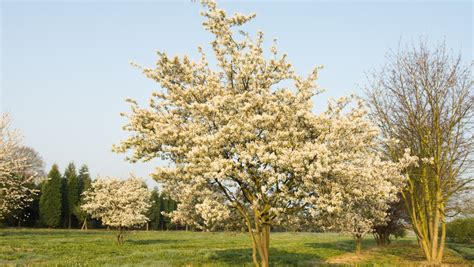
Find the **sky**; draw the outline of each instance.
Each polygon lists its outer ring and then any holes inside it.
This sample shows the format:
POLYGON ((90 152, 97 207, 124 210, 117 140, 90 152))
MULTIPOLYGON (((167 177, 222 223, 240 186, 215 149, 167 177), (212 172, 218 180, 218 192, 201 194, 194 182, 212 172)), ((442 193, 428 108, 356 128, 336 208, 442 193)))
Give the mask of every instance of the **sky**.
MULTIPOLYGON (((151 187, 157 184, 148 178, 154 167, 166 163, 158 161, 134 164, 124 161, 124 155, 113 153, 110 148, 129 135, 120 128, 127 122, 119 113, 130 111, 125 98, 132 98, 145 105, 153 91, 160 90, 159 85, 148 79, 136 68, 129 65, 130 60, 146 67, 152 67, 156 59, 156 50, 175 55, 187 54, 198 60, 197 46, 202 45, 207 52, 212 36, 203 29, 199 1, 141 1, 88 1, 80 2, 0 1, 1 17, 0 59, 0 110, 11 114, 15 127, 22 131, 25 144, 37 150, 45 161, 47 170, 56 162, 62 171, 71 160, 77 166, 87 164, 92 175, 127 177, 131 172, 146 179, 151 187)), ((324 65, 317 83, 327 91, 314 99, 317 112, 323 110, 329 99, 354 93, 362 96, 368 73, 383 66, 387 54, 401 46, 425 39, 430 45, 443 41, 456 54, 461 54, 465 62, 472 62, 473 31, 472 27, 473 5, 471 1, 450 1, 442 2, 414 1, 383 2, 367 1, 287 1, 224 1, 218 4, 230 13, 239 12, 246 13, 255 12, 258 16, 244 29, 252 33, 262 29, 268 41, 277 38, 280 51, 286 53, 298 73, 307 75, 315 66, 324 65)))

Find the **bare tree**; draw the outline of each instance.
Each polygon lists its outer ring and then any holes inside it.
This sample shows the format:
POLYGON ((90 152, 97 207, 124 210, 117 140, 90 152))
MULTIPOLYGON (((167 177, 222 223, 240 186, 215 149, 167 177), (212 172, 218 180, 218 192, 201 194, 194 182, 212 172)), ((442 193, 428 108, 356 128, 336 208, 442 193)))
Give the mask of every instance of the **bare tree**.
POLYGON ((454 218, 464 217, 465 218, 474 217, 474 191, 472 187, 455 194, 452 198, 448 204, 448 208, 447 217, 454 218))
POLYGON ((420 41, 419 45, 413 45, 389 54, 387 65, 379 72, 374 73, 367 91, 368 99, 373 111, 372 116, 378 123, 384 138, 399 140, 395 145, 387 145, 386 150, 389 157, 396 159, 402 155, 404 148, 409 148, 420 160, 417 166, 410 169, 408 182, 403 194, 405 206, 420 245, 428 262, 438 263, 442 261, 445 242, 445 217, 450 199, 455 194, 467 189, 472 180, 473 130, 474 97, 472 91, 471 65, 466 66, 462 61, 461 56, 454 57, 447 51, 444 43, 430 49, 425 41, 420 41))
POLYGON ((32 177, 37 178, 41 178, 46 176, 44 168, 45 164, 42 157, 37 151, 30 147, 26 146, 22 146, 17 148, 16 152, 17 158, 25 158, 25 164, 22 169, 18 171, 18 173, 28 178, 32 177))

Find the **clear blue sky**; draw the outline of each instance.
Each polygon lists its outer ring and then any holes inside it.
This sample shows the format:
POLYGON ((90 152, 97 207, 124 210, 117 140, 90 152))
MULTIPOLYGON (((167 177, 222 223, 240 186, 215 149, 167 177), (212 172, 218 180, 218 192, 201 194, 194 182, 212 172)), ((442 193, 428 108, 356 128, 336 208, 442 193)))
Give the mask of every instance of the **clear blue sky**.
MULTIPOLYGON (((124 177, 133 172, 145 178, 159 162, 131 165, 123 160, 124 156, 111 153, 111 146, 126 136, 120 127, 126 122, 118 113, 130 110, 124 99, 130 97, 144 103, 158 86, 128 64, 130 60, 145 66, 152 66, 156 58, 155 50, 181 55, 185 53, 195 56, 197 45, 207 46, 212 37, 201 27, 200 4, 189 1, 169 2, 91 2, 79 3, 2 1, 1 6, 1 110, 12 114, 15 126, 22 130, 27 144, 37 150, 43 157, 48 167, 57 162, 62 170, 70 160, 79 165, 84 163, 88 165, 94 178, 97 174, 124 177)), ((246 1, 242 2, 225 2, 220 5, 230 12, 257 12, 257 18, 246 28, 251 32, 262 29, 270 41, 274 36, 278 39, 280 51, 288 53, 291 61, 299 72, 308 73, 314 65, 325 65, 318 83, 328 91, 315 99, 317 106, 324 105, 328 98, 361 92, 360 87, 366 82, 365 73, 383 64, 385 54, 391 49, 396 49, 399 43, 417 41, 421 35, 433 43, 444 39, 449 48, 461 53, 466 62, 472 60, 472 21, 473 7, 471 2, 393 2, 389 3, 361 2, 271 2, 246 1)))

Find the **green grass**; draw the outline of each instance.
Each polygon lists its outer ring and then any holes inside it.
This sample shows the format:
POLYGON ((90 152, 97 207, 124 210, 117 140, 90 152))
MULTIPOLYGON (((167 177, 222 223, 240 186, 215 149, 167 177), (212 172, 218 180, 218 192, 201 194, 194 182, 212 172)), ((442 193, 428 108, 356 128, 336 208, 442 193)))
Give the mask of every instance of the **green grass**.
MULTIPOLYGON (((125 244, 121 246, 115 245, 115 232, 103 230, 90 230, 86 231, 70 230, 27 229, 0 229, 0 265, 54 265, 67 266, 80 265, 93 266, 102 265, 115 266, 119 265, 126 266, 136 265, 143 266, 178 266, 187 265, 200 266, 205 265, 236 266, 251 265, 251 254, 250 239, 246 234, 236 233, 211 233, 172 231, 167 232, 143 231, 132 231, 127 234, 125 244)), ((309 266, 331 264, 390 265, 419 265, 423 263, 423 259, 413 237, 398 240, 388 247, 378 248, 369 236, 364 242, 364 251, 360 256, 352 253, 353 246, 352 239, 346 236, 336 234, 302 233, 272 233, 270 255, 272 266, 309 266)), ((472 255, 473 249, 458 245, 455 251, 447 250, 445 263, 469 265, 469 261, 462 258, 461 254, 472 255)))
POLYGON ((464 257, 466 259, 470 260, 471 263, 474 264, 474 244, 464 244, 448 243, 448 246, 454 251, 458 253, 464 257))

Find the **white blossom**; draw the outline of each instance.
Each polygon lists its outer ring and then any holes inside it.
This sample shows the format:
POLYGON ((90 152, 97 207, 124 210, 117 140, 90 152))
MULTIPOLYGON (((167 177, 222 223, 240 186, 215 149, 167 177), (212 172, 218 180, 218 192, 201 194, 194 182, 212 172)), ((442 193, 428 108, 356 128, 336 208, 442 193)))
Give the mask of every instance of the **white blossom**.
MULTIPOLYGON (((368 121, 366 110, 360 102, 351 108, 352 98, 345 98, 329 105, 327 113, 314 114, 312 97, 321 91, 316 84, 319 67, 305 77, 296 75, 285 54, 280 55, 274 44, 270 59, 266 59, 263 47, 263 33, 259 31, 254 38, 244 31, 239 39, 233 32, 234 27, 244 24, 256 16, 237 14, 229 16, 212 1, 204 1, 204 27, 216 37, 211 43, 218 67, 217 71, 211 68, 202 49, 197 49, 201 54, 201 60, 193 61, 187 56, 171 57, 159 51, 155 68, 142 68, 145 75, 158 83, 163 90, 154 93, 147 107, 140 107, 136 101, 130 100, 131 111, 124 129, 132 135, 115 148, 115 152, 130 153, 128 159, 132 162, 161 158, 170 162, 169 166, 156 168, 153 177, 164 186, 164 190, 179 203, 177 211, 170 214, 178 221, 200 221, 205 224, 214 224, 229 217, 229 212, 237 212, 246 223, 254 245, 254 263, 256 263, 255 250, 259 253, 263 265, 267 264, 269 225, 298 223, 300 215, 340 214, 352 200, 362 201, 377 196, 376 204, 369 206, 378 217, 383 217, 385 207, 382 202, 392 199, 403 181, 396 163, 384 162, 375 150, 378 129, 368 121)), ((361 215, 355 211, 352 217, 361 215)))
POLYGON ((108 226, 115 227, 120 229, 124 228, 128 228, 145 224, 148 220, 146 213, 151 206, 150 199, 151 194, 142 180, 134 177, 125 180, 121 180, 114 178, 107 177, 105 178, 99 178, 92 183, 90 189, 83 193, 85 203, 80 207, 93 218, 100 219, 103 224, 108 226))
POLYGON ((20 209, 28 205, 32 201, 34 196, 37 192, 33 187, 36 178, 38 178, 38 174, 29 168, 31 164, 26 153, 22 153, 22 148, 21 137, 19 131, 15 129, 11 129, 11 122, 8 114, 4 114, 0 116, 0 220, 7 214, 15 210, 20 209))

